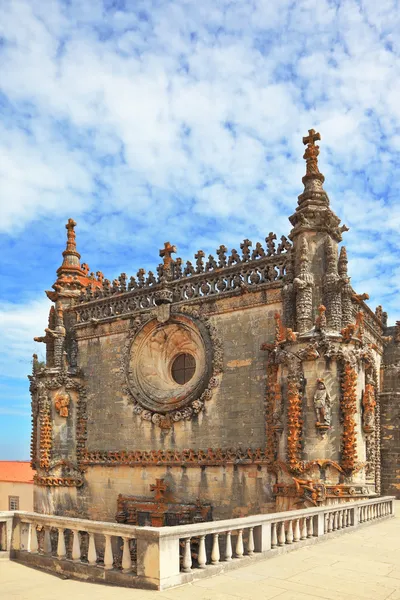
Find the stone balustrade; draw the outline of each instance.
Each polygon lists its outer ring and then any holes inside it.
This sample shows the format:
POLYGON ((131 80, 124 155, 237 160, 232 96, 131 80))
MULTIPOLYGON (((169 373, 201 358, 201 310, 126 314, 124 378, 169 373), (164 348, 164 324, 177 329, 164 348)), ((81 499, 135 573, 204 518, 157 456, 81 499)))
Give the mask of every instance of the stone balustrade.
POLYGON ((51 571, 90 581, 100 581, 132 587, 163 589, 219 573, 246 564, 250 561, 269 557, 317 542, 378 520, 394 516, 394 497, 382 497, 368 500, 286 512, 256 515, 234 519, 163 528, 142 527, 24 512, 20 511, 0 513, 0 523, 8 533, 1 536, 2 550, 9 550, 11 558, 51 571))

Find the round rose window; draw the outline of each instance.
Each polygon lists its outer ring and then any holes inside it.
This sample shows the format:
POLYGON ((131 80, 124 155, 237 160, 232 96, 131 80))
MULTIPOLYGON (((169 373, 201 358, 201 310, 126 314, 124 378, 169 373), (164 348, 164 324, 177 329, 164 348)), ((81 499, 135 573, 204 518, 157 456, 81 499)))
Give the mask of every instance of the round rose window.
POLYGON ((175 315, 166 323, 160 323, 155 319, 148 322, 138 331, 133 339, 130 349, 128 371, 128 383, 130 391, 138 403, 148 410, 162 413, 166 413, 180 408, 199 397, 206 387, 212 374, 212 348, 209 334, 205 326, 200 322, 195 322, 189 317, 185 315, 175 315))

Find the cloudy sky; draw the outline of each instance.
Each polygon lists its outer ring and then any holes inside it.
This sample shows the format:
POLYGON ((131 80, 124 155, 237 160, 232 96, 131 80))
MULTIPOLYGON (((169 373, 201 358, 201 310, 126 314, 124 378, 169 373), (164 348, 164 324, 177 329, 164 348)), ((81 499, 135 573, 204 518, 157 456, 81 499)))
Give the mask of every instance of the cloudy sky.
POLYGON ((164 240, 178 245, 180 255, 187 260, 200 248, 212 253, 221 243, 236 248, 245 237, 261 241, 271 229, 280 235, 289 233, 287 217, 295 208, 304 171, 302 138, 312 126, 322 133, 320 164, 334 211, 351 229, 346 238, 354 287, 360 292, 369 291, 371 308, 382 302, 392 324, 398 317, 400 226, 399 190, 400 116, 400 14, 397 0, 305 0, 117 0, 84 2, 76 0, 0 0, 0 241, 1 245, 0 362, 0 458, 29 458, 29 400, 27 376, 33 351, 45 351, 31 340, 45 328, 49 303, 43 291, 52 287, 65 243, 65 221, 72 216, 77 222, 78 249, 93 271, 100 269, 111 279, 123 271, 133 275, 140 267, 155 268, 164 240))

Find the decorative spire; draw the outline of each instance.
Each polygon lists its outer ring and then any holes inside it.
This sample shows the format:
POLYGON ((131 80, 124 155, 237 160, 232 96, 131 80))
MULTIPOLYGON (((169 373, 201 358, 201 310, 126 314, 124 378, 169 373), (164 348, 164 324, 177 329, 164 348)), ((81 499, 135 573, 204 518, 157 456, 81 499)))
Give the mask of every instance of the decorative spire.
POLYGON ((57 280, 52 286, 55 291, 47 290, 46 293, 50 300, 55 301, 59 298, 63 297, 64 299, 76 296, 80 294, 83 288, 89 286, 92 290, 96 288, 102 287, 102 279, 95 279, 89 275, 89 267, 86 263, 80 264, 80 255, 76 248, 76 235, 74 229, 76 226, 76 222, 70 218, 65 226, 67 230, 67 238, 66 249, 62 252, 63 260, 62 264, 57 270, 57 280))
POLYGON ((314 142, 321 139, 320 133, 316 132, 312 129, 308 130, 308 136, 303 137, 303 144, 308 145, 303 156, 306 161, 306 174, 303 178, 303 183, 306 184, 306 181, 310 178, 319 179, 323 184, 324 180, 324 176, 319 172, 318 164, 319 146, 314 142))
POLYGON ((77 251, 76 246, 76 235, 74 229, 77 223, 72 219, 70 218, 65 226, 67 230, 67 240, 66 249, 62 252, 63 258, 63 262, 61 266, 57 271, 58 275, 66 271, 75 270, 73 271, 79 270, 78 271, 83 273, 80 263, 80 255, 77 251))

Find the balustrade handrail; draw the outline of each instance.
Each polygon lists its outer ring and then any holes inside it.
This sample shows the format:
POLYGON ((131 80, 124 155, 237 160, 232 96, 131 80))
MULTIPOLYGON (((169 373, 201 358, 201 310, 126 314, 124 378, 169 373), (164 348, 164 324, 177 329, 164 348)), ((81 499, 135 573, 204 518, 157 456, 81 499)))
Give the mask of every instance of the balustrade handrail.
POLYGON ((123 537, 138 538, 180 538, 229 531, 233 531, 248 527, 254 527, 268 522, 275 523, 307 517, 329 512, 333 512, 347 508, 351 509, 357 507, 395 500, 395 496, 387 496, 383 497, 374 497, 366 500, 352 501, 347 503, 317 507, 311 507, 302 509, 272 513, 260 514, 230 519, 183 525, 160 527, 137 526, 108 522, 98 521, 23 511, 6 511, 0 512, 0 518, 15 515, 21 522, 32 523, 92 533, 100 533, 123 537))

